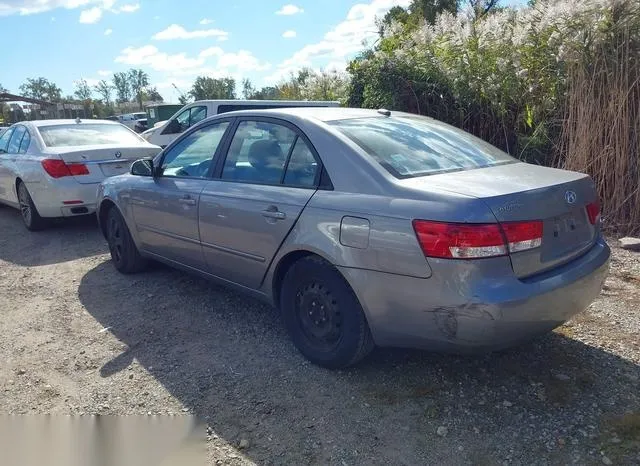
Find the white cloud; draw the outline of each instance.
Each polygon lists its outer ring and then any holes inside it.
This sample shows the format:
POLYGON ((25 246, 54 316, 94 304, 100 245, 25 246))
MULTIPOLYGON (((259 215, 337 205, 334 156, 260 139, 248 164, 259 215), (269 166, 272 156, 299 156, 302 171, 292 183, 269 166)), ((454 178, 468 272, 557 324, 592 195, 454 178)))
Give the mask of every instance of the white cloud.
POLYGON ((111 35, 113 32, 114 31, 110 28, 109 28, 104 31, 104 35, 107 36, 111 35))
POLYGON ((282 37, 287 38, 295 38, 297 34, 296 31, 292 30, 286 30, 282 35, 282 37))
POLYGON ((79 22, 85 24, 93 24, 97 22, 101 19, 103 12, 100 7, 94 7, 87 10, 82 11, 80 15, 79 22))
POLYGON ((131 47, 124 49, 114 61, 131 66, 146 66, 156 71, 166 72, 171 77, 204 75, 220 77, 232 75, 236 73, 252 71, 264 71, 270 68, 270 64, 259 60, 251 52, 244 50, 236 52, 225 52, 222 48, 215 46, 204 49, 195 56, 189 56, 184 53, 170 54, 161 51, 152 44, 137 48, 131 47))
POLYGON ((213 23, 213 20, 207 18, 203 18, 205 19, 200 20, 199 24, 203 25, 207 25, 213 23))
MULTIPOLYGON (((114 14, 125 13, 132 13, 140 9, 140 3, 126 4, 120 6, 114 7, 116 0, 73 0, 79 5, 91 3, 98 3, 98 5, 81 12, 80 19, 80 23, 91 24, 98 22, 102 17, 104 12, 108 11, 114 14)), ((48 0, 41 0, 42 2, 46 2, 48 0)), ((0 9, 2 5, 0 2, 0 9)))
POLYGON ((372 0, 368 3, 360 3, 353 6, 349 11, 346 19, 325 34, 324 39, 316 43, 307 45, 295 53, 288 59, 279 64, 276 71, 265 78, 265 82, 272 84, 284 78, 304 66, 314 67, 316 61, 320 60, 338 63, 344 63, 349 57, 362 50, 363 44, 378 37, 377 28, 375 22, 377 17, 381 17, 391 8, 395 6, 407 7, 411 0, 372 0))
POLYGON ((126 4, 119 7, 117 11, 127 13, 132 13, 140 9, 140 4, 138 3, 134 3, 136 4, 126 4))
POLYGON ((276 12, 277 15, 293 15, 303 13, 304 11, 303 9, 295 5, 291 4, 285 4, 281 9, 276 12))
POLYGON ((105 77, 110 76, 114 73, 112 71, 108 70, 100 70, 96 73, 100 76, 105 77))
POLYGON ((16 14, 23 15, 27 15, 40 13, 60 8, 74 9, 91 4, 100 4, 104 0, 5 0, 0 3, 0 16, 8 16, 16 14))
POLYGON ((188 31, 182 26, 177 24, 172 24, 164 30, 155 34, 152 38, 155 40, 166 40, 189 39, 193 39, 215 37, 220 41, 226 40, 228 37, 228 32, 218 29, 208 29, 188 31))

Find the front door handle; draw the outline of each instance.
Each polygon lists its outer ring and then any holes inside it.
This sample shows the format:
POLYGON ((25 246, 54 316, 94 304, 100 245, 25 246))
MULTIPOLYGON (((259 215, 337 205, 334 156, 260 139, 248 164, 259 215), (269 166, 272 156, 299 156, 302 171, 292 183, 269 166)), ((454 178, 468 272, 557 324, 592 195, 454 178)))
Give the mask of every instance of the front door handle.
POLYGON ((271 207, 267 209, 262 211, 262 215, 267 218, 270 218, 280 220, 286 219, 286 215, 285 213, 278 210, 277 211, 277 207, 271 207))
POLYGON ((196 204, 196 200, 191 197, 191 196, 187 194, 180 199, 179 202, 186 205, 190 205, 195 206, 196 204))

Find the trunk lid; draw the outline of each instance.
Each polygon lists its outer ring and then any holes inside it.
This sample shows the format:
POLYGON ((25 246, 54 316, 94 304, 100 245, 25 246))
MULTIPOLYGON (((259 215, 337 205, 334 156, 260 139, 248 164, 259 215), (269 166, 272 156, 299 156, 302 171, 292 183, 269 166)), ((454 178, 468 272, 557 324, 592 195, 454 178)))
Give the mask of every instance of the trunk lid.
POLYGON ((410 188, 446 191, 475 197, 484 201, 499 222, 507 222, 539 220, 543 221, 543 235, 541 247, 510 254, 515 274, 520 278, 539 273, 567 262, 581 254, 594 244, 599 228, 590 223, 586 209, 587 205, 598 199, 593 180, 586 174, 521 163, 513 163, 487 168, 440 174, 403 180, 402 184, 410 188))
POLYGON ((83 184, 99 183, 106 178, 123 174, 128 172, 132 163, 138 159, 148 157, 153 157, 159 153, 161 149, 159 147, 140 145, 134 146, 97 145, 93 146, 73 147, 58 147, 54 150, 66 164, 72 164, 76 163, 85 165, 90 173, 85 175, 73 176, 74 179, 83 184))

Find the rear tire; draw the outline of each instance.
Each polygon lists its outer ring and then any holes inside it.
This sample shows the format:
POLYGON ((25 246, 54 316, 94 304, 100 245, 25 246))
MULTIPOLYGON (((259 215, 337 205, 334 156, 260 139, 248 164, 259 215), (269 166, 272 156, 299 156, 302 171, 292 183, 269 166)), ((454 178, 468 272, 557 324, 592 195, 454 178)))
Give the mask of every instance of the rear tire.
POLYGON ((342 275, 330 264, 318 257, 310 256, 295 262, 286 273, 282 284, 280 305, 286 327, 295 345, 302 354, 314 364, 333 369, 346 367, 356 363, 368 355, 375 346, 362 308, 356 296, 342 275))
POLYGON ((145 269, 147 265, 147 261, 141 256, 137 248, 124 219, 116 207, 112 207, 107 214, 106 234, 113 264, 118 271, 125 274, 130 274, 139 272, 145 269))
POLYGON ((25 184, 20 180, 17 185, 17 195, 22 219, 26 228, 31 231, 39 231, 47 227, 47 222, 44 218, 40 216, 25 184))

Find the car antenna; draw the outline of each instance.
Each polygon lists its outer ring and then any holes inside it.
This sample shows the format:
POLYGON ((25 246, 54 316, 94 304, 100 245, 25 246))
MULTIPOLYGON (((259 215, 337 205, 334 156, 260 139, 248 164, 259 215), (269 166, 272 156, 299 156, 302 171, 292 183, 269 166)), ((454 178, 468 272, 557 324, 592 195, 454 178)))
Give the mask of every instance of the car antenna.
POLYGON ((391 116, 391 112, 389 110, 382 108, 380 109, 379 109, 376 111, 380 114, 388 117, 391 116))

